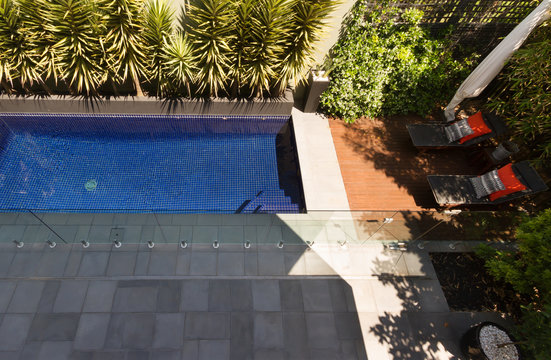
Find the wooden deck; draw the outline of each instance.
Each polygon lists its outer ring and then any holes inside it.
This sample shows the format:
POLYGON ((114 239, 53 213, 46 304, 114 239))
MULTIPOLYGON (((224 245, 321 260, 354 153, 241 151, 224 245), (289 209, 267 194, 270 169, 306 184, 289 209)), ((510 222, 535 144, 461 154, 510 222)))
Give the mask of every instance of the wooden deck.
POLYGON ((330 126, 349 202, 351 210, 403 210, 415 211, 433 209, 436 204, 425 176, 432 174, 475 174, 476 170, 468 164, 468 149, 442 150, 420 153, 413 146, 406 128, 406 123, 421 122, 421 119, 408 116, 397 116, 389 119, 380 120, 362 119, 349 126, 339 119, 329 119, 330 126))

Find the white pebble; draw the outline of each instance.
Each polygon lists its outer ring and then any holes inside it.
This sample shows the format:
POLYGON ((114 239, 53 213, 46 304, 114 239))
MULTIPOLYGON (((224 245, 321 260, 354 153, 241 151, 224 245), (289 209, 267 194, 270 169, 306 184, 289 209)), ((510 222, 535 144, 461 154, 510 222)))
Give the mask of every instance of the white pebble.
POLYGON ((512 341, 506 332, 493 325, 485 325, 480 330, 479 335, 479 339, 482 350, 489 360, 519 360, 519 355, 516 346, 512 345, 498 347, 499 344, 511 343, 512 341))

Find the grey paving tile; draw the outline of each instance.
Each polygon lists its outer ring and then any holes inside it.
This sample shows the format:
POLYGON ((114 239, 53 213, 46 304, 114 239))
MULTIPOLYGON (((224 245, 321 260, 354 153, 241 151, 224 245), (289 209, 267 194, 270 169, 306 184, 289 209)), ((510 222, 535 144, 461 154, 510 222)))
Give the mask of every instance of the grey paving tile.
POLYGON ((255 359, 272 360, 282 360, 286 359, 285 354, 282 350, 270 349, 260 349, 255 351, 254 355, 255 359))
POLYGON ((134 271, 134 275, 147 275, 148 266, 149 266, 150 255, 150 251, 138 251, 135 268, 134 271))
POLYGON ((254 310, 259 311, 281 311, 281 301, 279 285, 279 280, 252 280, 252 286, 253 302, 254 310))
POLYGON ((131 350, 126 353, 126 360, 149 360, 149 359, 153 360, 156 358, 152 357, 150 359, 150 355, 149 351, 145 350, 131 350))
POLYGON ((218 275, 236 276, 240 275, 244 275, 244 252, 219 252, 218 257, 218 275))
POLYGON ((186 359, 194 360, 198 359, 199 353, 199 341, 197 340, 184 340, 184 342, 182 350, 182 359, 188 360, 186 359))
POLYGON ((189 275, 190 273, 191 252, 189 248, 185 249, 181 249, 178 253, 176 268, 176 275, 189 275))
POLYGON ((244 233, 243 226, 237 225, 230 226, 219 226, 219 239, 222 244, 239 244, 243 243, 244 233))
POLYGON ((281 300, 281 307, 283 311, 304 311, 303 299, 302 292, 301 284, 299 280, 280 280, 279 284, 281 300))
POLYGON ((230 359, 235 360, 242 360, 253 359, 254 335, 254 317, 252 312, 233 312, 231 315, 231 327, 230 350, 230 359))
POLYGON ((244 271, 246 276, 254 276, 258 275, 258 253, 255 251, 250 251, 250 249, 244 252, 244 271))
POLYGON ((310 353, 310 357, 313 359, 320 360, 330 360, 337 359, 338 357, 338 353, 337 349, 311 349, 310 353))
POLYGON ((230 335, 230 313, 205 312, 186 312, 185 327, 185 331, 184 335, 186 339, 228 339, 230 335))
POLYGON ((28 314, 5 314, 0 327, 0 350, 2 351, 17 350, 21 348, 25 342, 32 322, 32 315, 28 314))
POLYGON ((42 343, 40 342, 29 342, 27 343, 26 343, 21 351, 20 355, 19 360, 34 360, 38 359, 42 343))
POLYGON ((133 251, 113 251, 110 256, 107 268, 107 276, 126 276, 133 275, 135 268, 136 264, 137 252, 133 251))
POLYGON ((148 272, 149 275, 157 275, 170 276, 174 275, 176 270, 177 254, 176 252, 155 252, 155 251, 151 253, 150 258, 148 272))
POLYGON ((0 229, 0 243, 5 242, 10 242, 14 240, 21 240, 25 231, 26 227, 25 225, 14 225, 15 221, 12 223, 6 225, 2 225, 0 229))
POLYGON ((208 300, 209 284, 208 280, 183 280, 182 285, 181 301, 180 310, 183 311, 208 311, 208 300))
POLYGON ((110 314, 106 313, 95 313, 91 314, 82 314, 79 323, 74 342, 74 348, 81 350, 103 349, 107 335, 108 327, 110 319, 110 314))
POLYGON ((337 333, 335 325, 334 317, 332 313, 305 313, 308 338, 308 343, 311 348, 316 349, 331 349, 336 350, 339 345, 337 338, 337 333))
POLYGON ((39 261, 36 271, 36 276, 49 277, 59 277, 63 276, 64 272, 70 252, 68 248, 66 249, 59 249, 47 249, 42 255, 39 261))
POLYGON ((305 260, 302 252, 285 252, 284 254, 285 274, 297 274, 302 275, 306 274, 306 269, 305 260))
POLYGON ((7 312, 12 313, 32 313, 36 312, 44 286, 44 281, 19 281, 17 285, 8 308, 7 312))
POLYGON ((1 252, 0 253, 0 276, 5 276, 8 274, 11 263, 15 255, 15 252, 11 251, 3 251, 1 252))
POLYGON ((209 283, 208 310, 211 311, 232 311, 231 293, 231 280, 210 280, 209 283))
POLYGON ((277 349, 283 347, 283 329, 281 312, 255 312, 254 317, 254 345, 255 349, 264 348, 273 348, 277 349))
POLYGON ((114 296, 117 286, 117 281, 102 281, 90 281, 83 308, 83 312, 110 312, 112 307, 114 296))
POLYGON ((191 275, 216 275, 217 267, 217 252, 213 251, 193 251, 191 255, 190 272, 191 275))
MULTIPOLYGON (((198 226, 193 226, 193 244, 211 244, 213 241, 218 239, 218 226, 207 226, 202 225, 198 226)), ((202 218, 199 217, 198 220, 202 218)))
POLYGON ((357 313, 345 312, 335 312, 334 315, 335 326, 337 331, 337 335, 340 340, 357 340, 362 339, 362 333, 357 313))
POLYGON ((54 359, 59 360, 68 360, 70 357, 72 342, 68 341, 56 341, 54 342, 43 342, 40 350, 38 360, 50 360, 54 359))
POLYGON ((230 353, 230 340, 199 340, 199 360, 225 360, 229 359, 230 353))
POLYGON ((0 358, 3 360, 19 360, 19 351, 0 351, 0 358))
POLYGON ((155 325, 155 314, 137 314, 134 313, 126 315, 123 333, 123 346, 127 349, 148 349, 152 344, 155 325))
POLYGON ((342 279, 336 280, 328 280, 329 289, 331 297, 331 300, 333 311, 338 312, 344 312, 348 311, 348 305, 347 301, 346 292, 351 290, 350 286, 342 279))
POLYGON ((119 349, 123 347, 123 337, 124 327, 128 314, 124 313, 112 313, 111 318, 109 322, 108 331, 109 336, 105 339, 105 349, 119 349))
POLYGON ((180 349, 183 345, 184 325, 184 318, 185 314, 181 313, 166 313, 164 314, 156 314, 154 338, 152 348, 180 349))
POLYGON ((311 275, 335 275, 337 274, 335 270, 321 257, 313 251, 306 251, 304 257, 306 268, 306 274, 311 275))
POLYGON ((232 311, 249 311, 253 310, 252 285, 250 280, 231 280, 231 305, 232 311))
POLYGON ((75 350, 77 351, 72 351, 69 358, 71 360, 93 360, 94 354, 94 352, 90 351, 85 351, 75 350))
POLYGON ((29 277, 34 275, 38 266, 39 261, 42 254, 40 252, 28 251, 18 251, 15 255, 11 263, 9 271, 9 276, 16 277, 29 277))
POLYGON ((426 312, 448 312, 449 308, 444 294, 438 280, 412 279, 410 282, 417 298, 419 300, 420 310, 426 312))
POLYGON ((172 220, 172 224, 175 225, 195 225, 197 220, 197 214, 173 214, 172 220))
POLYGON ((156 351, 152 351, 150 354, 150 359, 161 360, 180 360, 182 359, 180 350, 158 350, 156 351))
POLYGON ((119 360, 124 359, 125 355, 125 351, 98 351, 93 353, 93 355, 92 360, 119 360))
POLYGON ((309 355, 309 351, 307 339, 306 324, 305 317, 303 312, 286 312, 282 314, 283 323, 284 347, 289 358, 294 359, 307 359, 309 355))
POLYGON ((80 314, 74 313, 47 313, 43 314, 36 314, 32 322, 28 337, 30 341, 70 341, 74 340, 78 325, 80 314))
POLYGON ((314 312, 324 311, 328 312, 332 311, 332 307, 331 296, 329 289, 328 280, 323 279, 305 279, 301 280, 304 308, 305 311, 316 311, 314 312))
POLYGON ((360 349, 364 347, 363 340, 345 340, 340 342, 340 350, 337 357, 341 358, 353 360, 367 360, 367 356, 365 353, 365 349, 360 349))
POLYGON ((78 272, 82 258, 83 252, 81 249, 75 250, 77 249, 74 249, 70 252, 64 272, 65 277, 66 276, 75 276, 79 273, 78 272))
POLYGON ((102 251, 91 251, 89 252, 84 252, 79 270, 78 272, 79 276, 103 276, 105 275, 110 253, 102 251))
POLYGON ((182 286, 182 282, 178 280, 168 280, 166 281, 160 281, 158 288, 157 312, 169 312, 173 313, 178 312, 180 307, 182 286))
POLYGON ((149 286, 146 287, 142 286, 136 287, 126 287, 122 288, 120 287, 116 290, 112 310, 114 312, 155 312, 157 307, 158 288, 149 286))
POLYGON ((284 252, 282 251, 273 251, 265 252, 267 251, 262 251, 258 253, 258 269, 259 275, 267 276, 280 275, 285 275, 284 252))
POLYGON ((4 313, 8 307, 9 304, 11 300, 17 284, 15 281, 0 281, 0 313, 4 313))
POLYGON ((76 280, 63 280, 61 283, 54 305, 53 312, 62 312, 66 313, 71 312, 81 312, 83 303, 85 299, 88 286, 88 281, 76 280))
POLYGON ((38 312, 42 313, 46 313, 53 312, 54 306, 57 296, 58 291, 60 287, 60 281, 56 280, 57 281, 46 281, 45 284, 38 307, 38 312))

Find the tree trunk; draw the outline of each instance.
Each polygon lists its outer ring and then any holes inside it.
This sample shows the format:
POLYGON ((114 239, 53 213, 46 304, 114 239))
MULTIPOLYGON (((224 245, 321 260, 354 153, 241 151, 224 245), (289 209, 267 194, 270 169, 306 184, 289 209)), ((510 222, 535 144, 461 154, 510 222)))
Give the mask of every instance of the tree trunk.
POLYGON ((144 96, 140 83, 138 77, 134 77, 133 80, 136 91, 136 95, 139 96, 144 96))

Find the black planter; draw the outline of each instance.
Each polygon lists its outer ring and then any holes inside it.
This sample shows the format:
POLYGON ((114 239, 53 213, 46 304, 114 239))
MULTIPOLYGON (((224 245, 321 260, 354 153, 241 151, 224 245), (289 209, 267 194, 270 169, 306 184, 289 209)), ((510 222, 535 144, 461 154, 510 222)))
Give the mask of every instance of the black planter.
MULTIPOLYGON (((495 323, 491 322, 485 322, 472 327, 465 333, 461 339, 461 350, 466 358, 470 360, 487 360, 489 359, 484 353, 480 344, 480 340, 479 335, 482 328, 487 325, 492 325, 507 333, 511 340, 511 342, 517 341, 510 335, 508 331, 501 326, 495 323)), ((514 345, 517 349, 519 355, 519 359, 521 359, 519 346, 514 345)))

